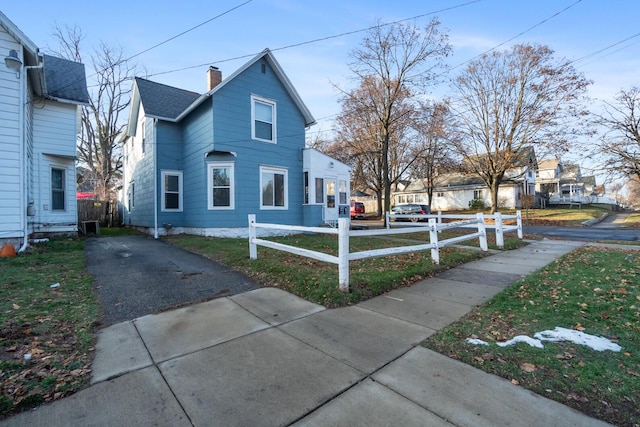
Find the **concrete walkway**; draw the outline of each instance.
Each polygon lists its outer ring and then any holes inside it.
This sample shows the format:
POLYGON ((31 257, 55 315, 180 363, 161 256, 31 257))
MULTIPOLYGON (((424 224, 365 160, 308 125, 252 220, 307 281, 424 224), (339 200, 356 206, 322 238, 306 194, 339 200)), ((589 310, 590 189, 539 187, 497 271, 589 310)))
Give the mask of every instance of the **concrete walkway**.
POLYGON ((140 318, 101 329, 98 339, 91 386, 75 395, 2 421, 1 426, 45 425, 50 426, 281 426, 285 425, 306 426, 602 426, 606 424, 484 372, 419 346, 420 342, 524 276, 583 244, 575 242, 543 240, 514 251, 499 253, 351 307, 329 310, 275 288, 265 288, 140 318))

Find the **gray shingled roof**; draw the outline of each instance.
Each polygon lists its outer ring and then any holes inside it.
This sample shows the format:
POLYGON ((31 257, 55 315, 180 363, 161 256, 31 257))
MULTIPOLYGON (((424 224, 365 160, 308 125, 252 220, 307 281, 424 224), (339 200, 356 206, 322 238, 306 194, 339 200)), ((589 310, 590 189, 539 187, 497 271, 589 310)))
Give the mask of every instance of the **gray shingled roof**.
POLYGON ((136 77, 135 80, 146 115, 160 118, 175 119, 201 95, 197 93, 173 87, 136 77))
POLYGON ((44 55, 44 72, 47 91, 46 95, 54 98, 67 100, 82 103, 88 103, 89 99, 87 88, 84 64, 48 55, 44 55))

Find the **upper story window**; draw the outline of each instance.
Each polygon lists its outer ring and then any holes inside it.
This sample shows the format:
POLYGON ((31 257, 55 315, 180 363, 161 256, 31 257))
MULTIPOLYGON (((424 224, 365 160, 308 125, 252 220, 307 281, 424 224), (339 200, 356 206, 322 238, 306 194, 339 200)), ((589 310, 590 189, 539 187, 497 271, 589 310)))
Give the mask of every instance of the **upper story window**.
POLYGON ((251 110, 252 114, 252 139, 267 142, 276 143, 276 106, 275 102, 260 97, 252 96, 251 98, 252 106, 251 110))
POLYGON ((182 189, 183 185, 182 172, 178 171, 162 171, 163 192, 162 205, 162 211, 182 211, 182 203, 183 193, 182 189))
POLYGON ((51 168, 51 209, 55 211, 65 211, 65 169, 51 168))
POLYGON ((142 126, 141 132, 142 140, 141 147, 143 155, 145 153, 146 139, 146 127, 144 122, 143 121, 142 126))

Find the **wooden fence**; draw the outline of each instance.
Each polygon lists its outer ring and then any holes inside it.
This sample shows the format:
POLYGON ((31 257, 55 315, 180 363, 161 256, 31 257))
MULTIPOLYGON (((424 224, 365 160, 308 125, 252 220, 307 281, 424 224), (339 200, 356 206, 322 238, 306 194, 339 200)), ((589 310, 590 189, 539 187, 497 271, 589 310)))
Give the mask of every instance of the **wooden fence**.
POLYGON ((113 225, 118 223, 117 202, 113 201, 105 201, 90 199, 77 199, 78 219, 79 229, 82 230, 87 228, 83 227, 83 223, 96 223, 104 227, 112 227, 113 225))
MULTIPOLYGON (((428 224, 412 224, 408 227, 371 230, 349 230, 350 218, 339 218, 337 228, 293 226, 289 225, 262 223, 256 223, 256 214, 250 214, 248 218, 249 224, 250 259, 257 259, 257 246, 263 246, 338 265, 339 289, 343 292, 349 292, 349 262, 353 260, 406 253, 427 250, 431 250, 432 260, 436 263, 440 262, 440 248, 467 240, 478 238, 480 247, 483 251, 488 251, 485 218, 481 212, 474 217, 447 223, 438 222, 436 217, 428 218, 428 224), (310 233, 332 234, 338 236, 338 256, 333 255, 262 239, 257 237, 257 229, 279 230, 310 233), (427 227, 429 231, 429 243, 372 250, 350 253, 349 246, 349 237, 386 235, 424 232, 427 227), (459 228, 472 228, 477 228, 476 232, 444 240, 439 240, 438 233, 446 229, 459 228)), ((497 231, 499 228, 502 235, 505 227, 502 223, 501 214, 494 218, 501 223, 495 226, 497 231)), ((521 231, 521 220, 519 222, 521 231)))

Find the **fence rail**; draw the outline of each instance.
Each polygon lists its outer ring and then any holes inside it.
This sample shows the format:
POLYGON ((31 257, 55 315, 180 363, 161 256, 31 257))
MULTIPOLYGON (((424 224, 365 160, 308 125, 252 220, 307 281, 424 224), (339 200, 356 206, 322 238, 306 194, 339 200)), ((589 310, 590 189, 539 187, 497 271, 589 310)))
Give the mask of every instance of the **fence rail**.
MULTIPOLYGON (((404 225, 415 227, 424 227, 425 223, 418 222, 424 220, 436 219, 438 224, 442 224, 441 230, 448 228, 461 228, 474 227, 474 224, 466 224, 464 220, 473 221, 474 215, 466 214, 442 214, 442 211, 435 214, 413 215, 395 215, 391 216, 390 212, 386 212, 386 219, 387 229, 391 228, 391 218, 406 219, 410 221, 416 221, 404 225), (446 223, 442 220, 461 220, 446 223)), ((517 210, 515 215, 504 215, 498 211, 492 215, 484 215, 485 220, 494 221, 486 223, 486 228, 495 230, 496 244, 498 248, 504 249, 504 233, 516 231, 519 239, 523 239, 522 220, 522 216, 521 211, 517 210), (505 221, 515 221, 515 224, 505 224, 505 221)))
POLYGON ((315 227, 310 227, 256 222, 256 215, 251 213, 248 217, 249 227, 249 246, 251 259, 258 259, 257 247, 262 246, 338 265, 339 289, 343 292, 349 292, 349 262, 361 259, 400 254, 419 251, 430 250, 432 259, 436 264, 440 262, 440 248, 468 240, 478 238, 481 250, 487 251, 488 247, 486 235, 486 228, 496 228, 496 242, 499 236, 502 238, 505 231, 518 230, 518 237, 522 239, 522 224, 519 210, 516 216, 503 216, 499 213, 488 217, 480 213, 473 215, 442 216, 430 215, 427 224, 409 223, 407 227, 376 230, 349 230, 350 218, 339 218, 337 228, 315 227), (263 239, 257 237, 257 229, 282 230, 338 235, 338 256, 263 239), (394 247, 355 252, 350 252, 349 245, 349 237, 402 234, 424 232, 426 227, 429 232, 429 243, 406 246, 394 247), (439 240, 439 233, 444 230, 454 228, 471 228, 477 228, 477 232, 443 240, 439 240), (502 221, 506 219, 517 219, 517 226, 505 226, 502 221), (443 223, 442 218, 456 219, 462 219, 462 221, 443 223), (493 225, 484 223, 487 218, 495 220, 493 225))

